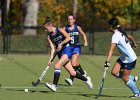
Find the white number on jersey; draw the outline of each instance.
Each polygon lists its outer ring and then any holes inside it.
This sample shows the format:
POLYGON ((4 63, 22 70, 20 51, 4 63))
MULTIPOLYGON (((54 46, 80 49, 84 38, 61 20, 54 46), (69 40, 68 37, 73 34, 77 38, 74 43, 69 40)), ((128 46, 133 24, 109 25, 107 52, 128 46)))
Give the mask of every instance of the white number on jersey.
POLYGON ((71 44, 74 44, 74 36, 72 36, 71 39, 71 44))

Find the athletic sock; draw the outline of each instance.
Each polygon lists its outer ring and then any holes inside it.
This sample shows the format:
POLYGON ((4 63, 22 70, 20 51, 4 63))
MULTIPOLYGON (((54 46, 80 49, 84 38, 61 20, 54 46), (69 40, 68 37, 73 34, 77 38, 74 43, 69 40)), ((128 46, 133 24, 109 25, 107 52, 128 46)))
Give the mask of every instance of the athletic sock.
POLYGON ((84 75, 85 74, 83 69, 80 64, 77 66, 76 66, 78 71, 79 71, 81 75, 84 75))
POLYGON ((54 77, 53 84, 56 85, 57 85, 58 81, 59 81, 60 73, 61 73, 60 69, 56 68, 54 70, 54 77))
POLYGON ((87 78, 86 77, 82 75, 77 72, 76 71, 76 75, 74 77, 82 80, 83 81, 87 81, 87 78))
POLYGON ((74 80, 74 76, 70 75, 70 78, 73 82, 74 80))
POLYGON ((134 81, 134 76, 130 75, 129 75, 129 79, 133 81, 134 81))
POLYGON ((129 79, 129 80, 126 84, 133 92, 133 94, 139 94, 139 89, 138 89, 133 81, 134 80, 129 79))

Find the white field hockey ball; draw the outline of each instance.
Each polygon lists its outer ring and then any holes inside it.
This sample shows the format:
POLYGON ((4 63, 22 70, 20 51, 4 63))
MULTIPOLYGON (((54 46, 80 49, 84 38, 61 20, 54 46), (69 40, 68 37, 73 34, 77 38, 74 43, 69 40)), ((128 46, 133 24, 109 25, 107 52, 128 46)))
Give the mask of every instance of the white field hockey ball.
POLYGON ((26 89, 23 91, 27 93, 28 91, 28 89, 26 89))

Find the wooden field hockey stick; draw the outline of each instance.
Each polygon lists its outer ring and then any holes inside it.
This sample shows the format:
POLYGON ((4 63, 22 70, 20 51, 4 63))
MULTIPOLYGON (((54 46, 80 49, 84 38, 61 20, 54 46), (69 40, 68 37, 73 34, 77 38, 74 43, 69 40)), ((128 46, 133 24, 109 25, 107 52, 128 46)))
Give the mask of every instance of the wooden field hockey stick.
MULTIPOLYGON (((41 81, 45 75, 50 66, 51 65, 47 65, 43 72, 42 73, 39 77, 37 81, 33 81, 32 84, 33 86, 37 86, 41 81)), ((53 59, 52 57, 51 61, 52 63, 54 59, 58 53, 58 52, 57 50, 54 54, 53 59)))

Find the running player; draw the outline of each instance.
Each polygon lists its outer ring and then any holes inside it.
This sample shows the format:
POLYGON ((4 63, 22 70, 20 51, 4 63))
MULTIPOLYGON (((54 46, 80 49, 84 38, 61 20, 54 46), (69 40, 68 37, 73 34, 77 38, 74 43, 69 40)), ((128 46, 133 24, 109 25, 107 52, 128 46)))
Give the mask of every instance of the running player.
MULTIPOLYGON (((81 27, 76 25, 75 23, 75 19, 73 15, 71 14, 69 15, 68 15, 67 19, 68 23, 69 24, 65 26, 64 29, 70 36, 71 37, 71 41, 69 43, 72 49, 72 57, 71 62, 74 69, 76 71, 80 72, 81 75, 85 75, 86 77, 86 71, 84 71, 80 64, 78 62, 78 58, 81 51, 80 43, 79 38, 79 36, 80 32, 83 37, 84 42, 84 46, 87 46, 88 45, 87 40, 87 38, 81 27)), ((69 84, 67 85, 71 85, 72 86, 74 78, 71 74, 70 77, 71 78, 66 78, 65 81, 69 84)))
POLYGON ((109 23, 110 31, 114 33, 112 37, 112 40, 111 47, 108 54, 105 64, 104 68, 105 67, 109 67, 110 65, 110 61, 116 46, 119 48, 121 56, 120 54, 120 56, 117 60, 112 70, 112 75, 118 78, 122 78, 122 79, 125 83, 133 92, 133 94, 129 97, 133 98, 137 98, 140 97, 140 92, 138 88, 137 88, 135 83, 138 79, 138 77, 135 77, 130 75, 132 71, 133 68, 134 70, 136 63, 137 57, 131 46, 129 42, 129 40, 132 41, 133 45, 133 47, 136 47, 137 46, 132 36, 128 35, 125 31, 122 30, 119 24, 119 20, 117 18, 113 18, 109 20, 109 23))
POLYGON ((51 21, 49 17, 47 17, 45 22, 44 25, 43 24, 45 30, 48 34, 47 38, 50 45, 51 50, 50 53, 51 53, 50 60, 48 63, 50 66, 51 64, 51 62, 50 62, 52 58, 55 51, 55 46, 58 52, 59 51, 58 55, 59 59, 56 63, 55 65, 54 72, 54 76, 53 83, 49 84, 51 83, 48 83, 48 82, 44 84, 50 89, 55 92, 57 88, 57 84, 59 80, 60 74, 61 73, 60 68, 62 66, 64 66, 66 70, 70 73, 70 75, 74 76, 76 78, 80 79, 86 83, 89 87, 91 90, 93 87, 93 85, 91 81, 90 77, 85 77, 73 70, 72 66, 69 60, 70 60, 72 55, 71 53, 71 49, 68 42, 70 41, 70 37, 66 31, 65 31, 61 28, 55 27, 53 26, 51 21))

